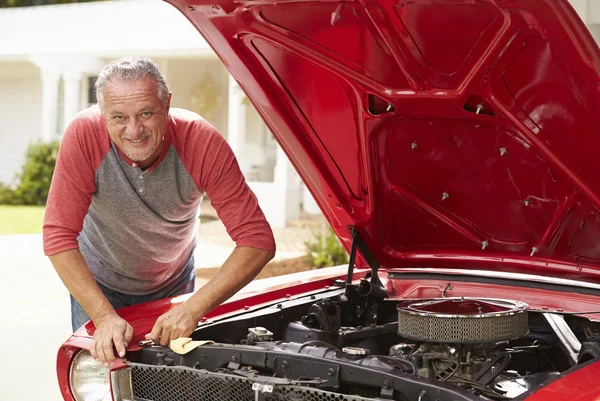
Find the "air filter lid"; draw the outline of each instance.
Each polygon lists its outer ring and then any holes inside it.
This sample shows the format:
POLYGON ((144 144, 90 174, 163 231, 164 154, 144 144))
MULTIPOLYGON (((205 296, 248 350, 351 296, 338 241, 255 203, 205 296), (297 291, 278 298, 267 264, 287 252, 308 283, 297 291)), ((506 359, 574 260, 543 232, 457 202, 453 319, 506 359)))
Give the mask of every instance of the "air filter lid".
POLYGON ((519 301, 496 299, 470 298, 440 298, 405 302, 398 305, 398 334, 410 340, 444 343, 481 343, 513 340, 524 336, 528 331, 527 311, 528 305, 519 301))

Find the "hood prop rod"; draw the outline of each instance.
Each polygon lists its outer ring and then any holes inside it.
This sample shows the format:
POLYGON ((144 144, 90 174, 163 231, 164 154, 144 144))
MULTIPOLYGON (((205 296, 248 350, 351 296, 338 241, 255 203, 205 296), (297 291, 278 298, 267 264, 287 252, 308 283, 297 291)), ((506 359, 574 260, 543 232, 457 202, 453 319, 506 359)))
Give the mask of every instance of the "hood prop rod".
POLYGON ((351 251, 349 257, 348 271, 345 284, 345 292, 338 297, 339 303, 347 305, 347 316, 348 322, 364 326, 378 323, 378 315, 379 303, 387 297, 387 293, 378 276, 378 272, 380 265, 374 257, 355 226, 350 226, 349 230, 352 240, 351 251), (361 280, 359 285, 352 284, 353 273, 355 265, 356 255, 358 249, 371 268, 371 275, 370 280, 361 280))
POLYGON ((351 284, 352 280, 353 273, 356 254, 357 246, 357 241, 356 239, 359 235, 354 227, 350 227, 350 232, 352 240, 351 251, 349 257, 348 274, 347 272, 346 285, 351 284))
POLYGON ((349 257, 348 271, 346 279, 346 295, 348 295, 350 285, 351 286, 356 257, 357 248, 371 268, 371 273, 370 282, 366 281, 361 282, 358 289, 359 294, 366 298, 373 298, 373 297, 382 299, 386 297, 385 291, 378 276, 378 272, 380 265, 373 255, 355 226, 350 226, 349 229, 351 235, 352 241, 351 251, 349 257))

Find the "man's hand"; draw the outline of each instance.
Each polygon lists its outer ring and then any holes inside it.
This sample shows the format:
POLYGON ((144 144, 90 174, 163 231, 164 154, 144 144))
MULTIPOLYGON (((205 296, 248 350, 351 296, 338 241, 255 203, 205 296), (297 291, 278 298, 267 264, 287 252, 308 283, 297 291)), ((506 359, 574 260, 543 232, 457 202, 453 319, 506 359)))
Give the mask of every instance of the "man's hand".
POLYGON ((108 365, 116 360, 114 351, 115 347, 119 357, 124 357, 128 345, 132 339, 133 335, 133 328, 129 323, 117 315, 111 314, 101 320, 97 326, 94 334, 93 343, 90 352, 93 357, 108 366, 108 365))
POLYGON ((187 302, 172 309, 158 318, 150 334, 146 335, 146 339, 152 339, 155 343, 159 343, 163 346, 169 346, 170 342, 171 341, 181 337, 187 337, 198 327, 198 321, 187 307, 187 302))
POLYGON ((273 258, 275 252, 266 250, 247 247, 236 247, 230 256, 212 279, 184 303, 176 307, 159 317, 150 334, 146 335, 146 339, 150 339, 164 346, 170 345, 170 341, 183 337, 189 337, 198 326, 198 321, 205 315, 233 295, 254 278, 269 260, 273 258))
POLYGON ((132 339, 133 329, 128 323, 117 315, 110 303, 100 289, 90 271, 79 249, 71 249, 49 257, 59 276, 67 288, 93 321, 96 327, 92 346, 90 352, 95 359, 107 364, 115 362, 114 346, 119 356, 123 357, 127 346, 132 339))

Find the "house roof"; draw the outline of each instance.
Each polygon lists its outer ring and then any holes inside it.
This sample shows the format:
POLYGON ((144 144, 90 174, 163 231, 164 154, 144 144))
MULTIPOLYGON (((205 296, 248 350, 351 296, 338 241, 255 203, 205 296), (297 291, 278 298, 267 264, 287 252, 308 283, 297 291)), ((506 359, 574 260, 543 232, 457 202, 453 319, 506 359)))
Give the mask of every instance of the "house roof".
POLYGON ((151 56, 177 56, 213 54, 206 42, 180 12, 170 5, 159 0, 119 0, 111 1, 0 9, 0 59, 26 59, 35 55, 73 54, 106 57, 115 57, 140 54, 151 56))

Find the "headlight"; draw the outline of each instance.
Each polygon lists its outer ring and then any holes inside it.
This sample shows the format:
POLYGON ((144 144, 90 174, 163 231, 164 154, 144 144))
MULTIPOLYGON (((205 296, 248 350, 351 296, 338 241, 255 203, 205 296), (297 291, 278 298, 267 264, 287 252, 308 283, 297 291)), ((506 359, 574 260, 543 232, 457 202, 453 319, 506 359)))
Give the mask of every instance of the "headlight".
POLYGON ((106 367, 101 363, 95 360, 87 350, 81 350, 75 357, 71 365, 69 375, 70 386, 76 401, 112 401, 112 397, 110 391, 110 372, 108 367, 106 367))

